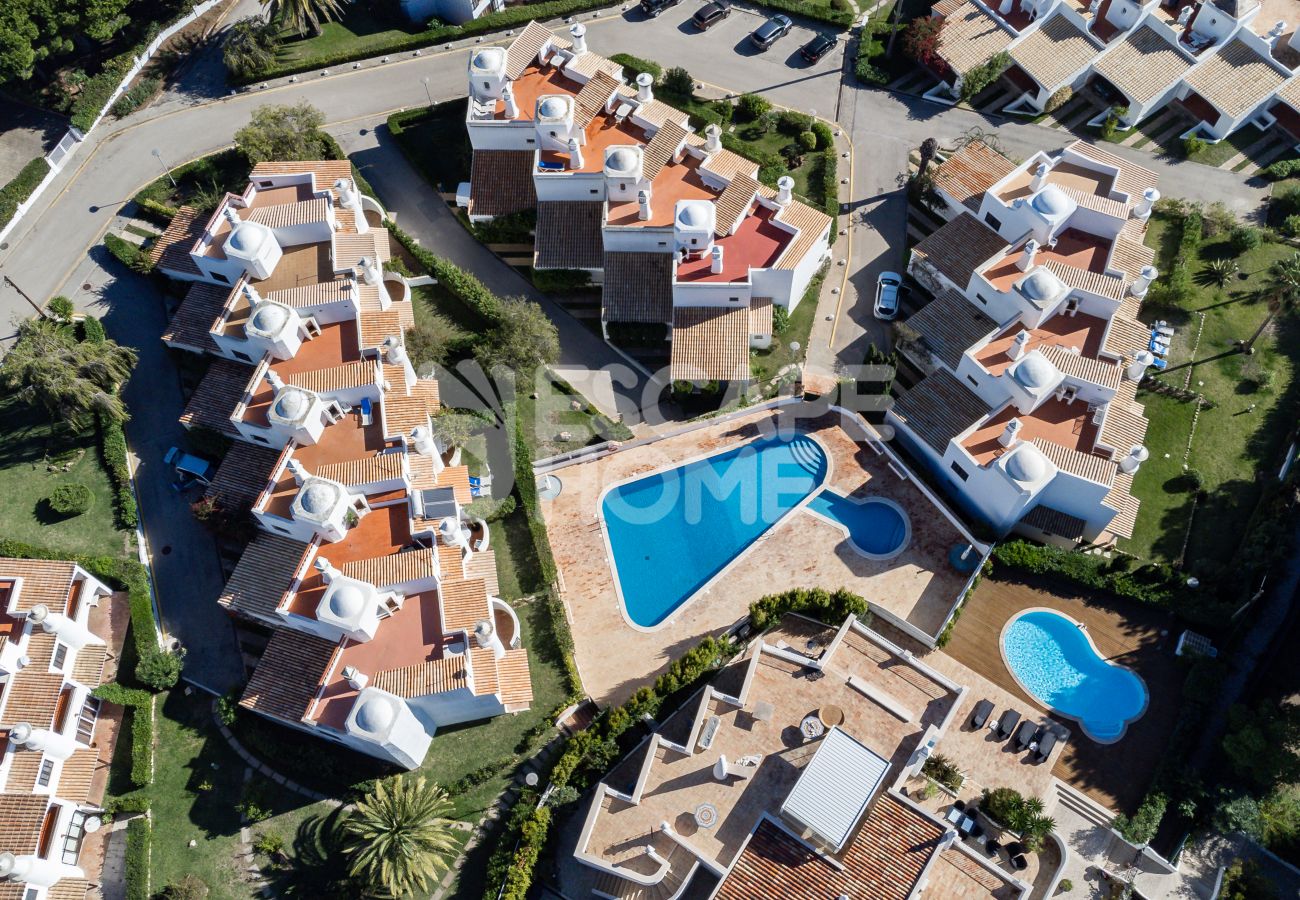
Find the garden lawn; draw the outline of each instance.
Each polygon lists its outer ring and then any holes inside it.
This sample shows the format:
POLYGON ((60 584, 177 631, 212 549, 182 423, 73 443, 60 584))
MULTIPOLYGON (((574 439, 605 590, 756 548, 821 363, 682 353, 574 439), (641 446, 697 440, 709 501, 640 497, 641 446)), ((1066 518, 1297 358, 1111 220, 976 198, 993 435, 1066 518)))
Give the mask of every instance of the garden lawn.
POLYGON ((381 53, 388 44, 405 36, 419 33, 424 29, 417 25, 408 23, 402 28, 393 18, 375 14, 376 4, 364 3, 348 3, 343 6, 344 16, 338 21, 324 22, 317 37, 299 38, 295 31, 286 30, 280 34, 284 42, 277 53, 277 62, 282 65, 313 57, 323 57, 342 52, 363 51, 370 47, 381 53))
POLYGON ((96 432, 91 429, 78 435, 50 422, 44 410, 32 408, 10 395, 0 399, 0 500, 0 533, 6 537, 75 554, 121 556, 132 552, 132 532, 117 529, 114 505, 114 489, 101 463, 96 432), (94 494, 90 509, 82 515, 64 519, 50 510, 46 500, 57 486, 72 483, 86 484, 94 494), (49 463, 56 464, 57 472, 46 471, 49 463), (70 471, 61 471, 66 463, 70 471))
POLYGON ((790 316, 786 329, 779 334, 774 334, 770 349, 751 351, 751 374, 753 381, 761 387, 776 376, 782 368, 793 363, 802 362, 806 355, 809 337, 816 315, 821 288, 826 274, 825 268, 812 280, 799 305, 790 316), (798 343, 800 348, 797 352, 791 349, 791 343, 798 343))
MULTIPOLYGON (((1275 477, 1285 451, 1284 440, 1294 426, 1295 370, 1300 358, 1300 332, 1293 317, 1280 317, 1256 345, 1256 353, 1249 357, 1235 352, 1234 341, 1249 338, 1267 314, 1264 302, 1253 295, 1264 285, 1269 264, 1296 251, 1286 245, 1266 243, 1238 258, 1239 272, 1224 288, 1197 285, 1194 301, 1179 310, 1143 309, 1143 321, 1165 317, 1177 328, 1169 370, 1160 378, 1170 384, 1199 392, 1217 405, 1211 409, 1202 409, 1187 464, 1203 476, 1207 499, 1199 504, 1187 535, 1191 495, 1180 475, 1192 417, 1192 405, 1144 391, 1139 394, 1151 423, 1147 442, 1152 456, 1139 472, 1133 487, 1142 504, 1134 538, 1119 546, 1140 556, 1171 562, 1177 560, 1187 539, 1186 561, 1194 567, 1198 560, 1223 564, 1230 560, 1262 491, 1259 479, 1275 477), (1204 326, 1193 361, 1192 349, 1200 323, 1200 314, 1205 314, 1204 326)), ((1147 242, 1157 248, 1157 267, 1168 272, 1179 228, 1158 215, 1152 218, 1147 242)), ((1213 238, 1203 242, 1191 267, 1194 278, 1209 260, 1234 257, 1224 238, 1213 238)))
POLYGON ((454 192, 459 183, 470 180, 472 150, 465 125, 466 100, 459 100, 438 104, 424 116, 401 123, 400 131, 393 131, 393 138, 412 164, 435 189, 444 192, 454 192))
POLYGON ((1248 125, 1239 129, 1217 144, 1209 144, 1202 150, 1187 157, 1193 161, 1216 168, 1221 166, 1231 158, 1244 151, 1257 142, 1264 135, 1260 129, 1252 125, 1248 125))
POLYGON ((520 385, 517 408, 520 421, 535 460, 574 450, 607 440, 627 440, 632 438, 630 430, 622 424, 612 422, 596 410, 578 393, 566 384, 548 377, 539 376, 534 385, 520 385), (578 409, 572 409, 574 403, 580 404, 578 409))

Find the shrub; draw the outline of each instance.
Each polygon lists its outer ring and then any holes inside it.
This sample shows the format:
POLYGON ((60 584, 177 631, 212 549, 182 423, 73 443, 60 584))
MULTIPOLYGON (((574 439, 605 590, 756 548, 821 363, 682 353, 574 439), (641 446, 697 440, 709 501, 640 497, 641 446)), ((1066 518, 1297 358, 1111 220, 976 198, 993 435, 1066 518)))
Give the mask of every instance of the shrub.
POLYGON ((1204 205, 1201 210, 1202 224, 1202 234, 1204 238, 1212 238, 1229 232, 1239 224, 1235 215, 1221 201, 1204 205))
POLYGON ((663 67, 655 62, 630 55, 621 52, 610 57, 611 61, 619 64, 631 73, 634 82, 635 76, 644 73, 648 73, 658 82, 663 74, 663 67))
POLYGON ((749 614, 751 625, 756 631, 764 631, 773 626, 787 613, 798 613, 831 625, 840 625, 850 614, 868 622, 868 606, 865 599, 844 589, 838 589, 833 593, 821 588, 796 588, 783 593, 764 596, 750 605, 749 614))
POLYGON ((140 108, 152 99, 162 88, 162 80, 155 78, 143 78, 121 95, 114 103, 110 112, 117 118, 123 118, 140 108))
POLYGON ((568 294, 591 286, 591 277, 589 271, 576 269, 544 269, 532 271, 532 280, 535 287, 544 293, 551 294, 568 294))
POLYGON ((960 87, 960 96, 962 101, 968 102, 994 83, 1011 64, 1011 58, 1007 52, 999 52, 983 63, 966 72, 960 87))
POLYGON ((757 94, 747 93, 739 97, 736 104, 736 115, 741 122, 752 122, 760 120, 772 110, 772 104, 767 99, 757 94))
POLYGON ((49 167, 44 157, 37 157, 26 164, 13 179, 0 188, 0 229, 8 224, 15 214, 19 205, 27 200, 44 179, 49 172, 49 167))
POLYGON ((264 855, 270 856, 281 853, 285 845, 284 836, 277 831, 269 830, 259 836, 254 846, 256 851, 264 855))
POLYGON ((1281 230, 1287 237, 1300 237, 1300 214, 1293 214, 1286 217, 1281 224, 1281 230))
POLYGON ((1207 141, 1195 135, 1190 135, 1184 139, 1182 145, 1184 157, 1188 158, 1192 158, 1206 151, 1209 145, 1207 141))
POLYGON ((183 654, 154 649, 142 656, 136 668, 136 676, 142 683, 156 691, 162 691, 174 686, 179 679, 183 664, 183 654))
POLYGON ((78 483, 62 484, 55 488, 48 499, 49 505, 53 511, 64 517, 73 517, 83 514, 90 509, 93 502, 93 493, 88 486, 78 483))
MULTIPOLYGON (((100 416, 98 420, 101 454, 105 468, 114 486, 119 521, 125 528, 135 528, 138 523, 138 511, 131 483, 131 477, 127 459, 127 448, 125 436, 121 423, 100 416)), ((86 321, 88 338, 90 333, 89 316, 86 321)), ((103 326, 96 322, 101 332, 103 326)))
POLYGON ((781 335, 786 331, 789 325, 790 313, 787 307, 773 305, 773 335, 781 335))
POLYGON ((938 52, 942 41, 941 34, 944 20, 936 17, 922 16, 910 22, 903 33, 902 43, 905 54, 919 65, 934 68, 939 62, 938 52))
POLYGON ((1073 98, 1074 94, 1073 89, 1068 85, 1062 87, 1052 94, 1044 106, 1044 112, 1050 114, 1061 108, 1073 98))
POLYGON ((1126 598, 1162 606, 1171 605, 1181 592, 1182 583, 1168 567, 1149 565, 1132 572, 1108 570, 1105 558, 1055 547, 1034 544, 1021 540, 1013 540, 998 545, 993 552, 993 558, 997 564, 1039 575, 1051 575, 1094 590, 1107 590, 1126 598))
POLYGON ((94 343, 102 343, 108 338, 102 324, 98 319, 92 316, 86 316, 81 321, 81 340, 85 342, 94 343))
POLYGON ((1300 157, 1272 162, 1264 171, 1264 176, 1270 180, 1280 180, 1300 175, 1300 157))
POLYGON ((187 874, 178 881, 170 883, 161 893, 164 900, 206 900, 209 894, 209 887, 201 878, 192 874, 187 874))
POLYGON ((952 761, 942 754, 936 753, 924 761, 922 770, 925 775, 942 785, 954 791, 958 790, 964 781, 964 776, 960 769, 952 761))
POLYGON ((138 197, 136 201, 137 211, 142 217, 166 228, 177 213, 177 209, 147 197, 138 197))
POLYGON ((1222 900, 1275 900, 1279 896, 1275 884, 1262 869, 1257 859, 1233 861, 1224 871, 1218 898, 1222 900))
POLYGON ((56 318, 63 320, 67 320, 71 318, 74 312, 74 306, 71 300, 65 296, 60 295, 50 299, 46 306, 46 312, 56 318))
POLYGON ((820 120, 814 120, 811 126, 811 130, 816 138, 816 150, 834 150, 834 137, 832 129, 827 123, 820 120))
POLYGON ((1121 813, 1116 817, 1112 825, 1119 834, 1132 843, 1140 845, 1148 843, 1155 835, 1166 810, 1168 799, 1163 793, 1153 792, 1145 796, 1132 818, 1121 813))
POLYGON ((149 860, 151 836, 150 820, 146 817, 140 816, 131 820, 127 825, 126 834, 125 869, 126 895, 127 900, 149 900, 149 860))
POLYGON ((1259 229, 1245 225, 1237 225, 1230 230, 1228 239, 1230 248, 1238 255, 1258 248, 1262 243, 1262 236, 1259 229))
POLYGON ((1036 797, 1025 797, 1013 788, 1002 787, 994 789, 984 789, 980 803, 981 810, 995 821, 1020 834, 1025 847, 1031 852, 1037 852, 1050 832, 1055 828, 1055 821, 1043 814, 1043 802, 1036 797))
POLYGON ((150 809, 150 801, 148 795, 142 791, 133 791, 133 792, 113 797, 107 797, 102 806, 108 816, 116 816, 120 814, 137 814, 145 812, 150 809))
MULTIPOLYGON (((134 65, 134 60, 143 47, 139 47, 112 58, 105 63, 100 73, 87 79, 81 86, 81 90, 73 102, 71 112, 71 125, 84 133, 90 131, 121 82, 134 65)), ((141 45, 147 45, 158 32, 157 23, 151 24, 141 45)))
POLYGON ((216 707, 217 717, 221 724, 227 727, 234 725, 238 718, 239 702, 239 693, 236 689, 218 698, 216 707))
POLYGON ((1067 878, 1063 878, 1058 884, 1058 893, 1068 893, 1074 890, 1073 882, 1067 878))
POLYGON ((797 137, 810 129, 813 121, 810 116, 793 110, 784 110, 779 113, 776 121, 777 129, 780 133, 793 137, 797 137))
POLYGON ((684 67, 673 67, 668 69, 663 78, 662 89, 665 93, 683 99, 692 97, 694 93, 694 79, 684 67))
POLYGON ((813 131, 809 130, 801 133, 798 137, 798 143, 804 151, 811 152, 817 148, 817 136, 813 131))
POLYGON ((133 271, 145 274, 152 270, 152 263, 148 254, 143 252, 139 247, 115 234, 109 233, 104 235, 104 245, 115 258, 133 271))

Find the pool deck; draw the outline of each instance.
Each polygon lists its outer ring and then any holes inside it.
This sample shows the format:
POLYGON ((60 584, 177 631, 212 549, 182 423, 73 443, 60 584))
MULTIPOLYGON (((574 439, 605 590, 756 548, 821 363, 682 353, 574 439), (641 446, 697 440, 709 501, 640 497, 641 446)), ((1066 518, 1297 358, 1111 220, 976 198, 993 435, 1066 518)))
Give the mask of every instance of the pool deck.
POLYGON ((887 459, 853 438, 863 433, 857 421, 843 425, 836 412, 797 421, 795 427, 819 440, 832 463, 826 486, 848 496, 883 496, 895 501, 907 514, 912 528, 910 545, 895 558, 883 561, 867 559, 855 551, 842 530, 802 508, 790 514, 759 539, 712 583, 655 630, 634 629, 625 619, 617 593, 598 510, 601 493, 610 485, 733 447, 774 432, 780 412, 769 409, 719 422, 555 471, 564 486, 559 496, 541 505, 560 576, 561 591, 575 638, 577 663, 587 692, 599 703, 620 702, 704 636, 724 631, 746 615, 749 604, 762 596, 797 587, 847 588, 926 634, 937 634, 968 578, 950 567, 946 555, 964 536, 914 484, 900 479, 887 465, 887 459))

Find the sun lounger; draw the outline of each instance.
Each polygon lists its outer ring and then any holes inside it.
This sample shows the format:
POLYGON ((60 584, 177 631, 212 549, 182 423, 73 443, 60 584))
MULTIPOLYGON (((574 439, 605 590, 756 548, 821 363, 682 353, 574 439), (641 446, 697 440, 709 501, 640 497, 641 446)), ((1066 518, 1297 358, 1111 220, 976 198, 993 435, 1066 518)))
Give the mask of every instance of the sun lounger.
POLYGON ((1012 710, 1007 710, 1002 716, 997 727, 996 732, 999 739, 1005 739, 1011 735, 1021 717, 1019 712, 1012 710))
POLYGON ((1162 322, 1156 322, 1153 326, 1153 331, 1158 334, 1166 338, 1171 338, 1175 333, 1175 329, 1162 322))
POLYGON ((1038 742, 1038 747, 1035 753, 1035 762, 1044 762, 1048 759, 1058 740, 1057 734, 1052 731, 1046 731, 1040 738, 1038 742))
POLYGON ((1152 362, 1153 367, 1158 370, 1164 370, 1168 365, 1168 361, 1160 358, 1155 358, 1152 362))
POLYGON ((1033 741, 1039 727, 1030 721, 1021 722, 1021 724, 1016 732, 1014 741, 1015 747, 1018 751, 1022 751, 1028 748, 1033 741))
POLYGON ((983 699, 974 707, 970 723, 972 729, 980 729, 984 727, 994 709, 994 705, 991 700, 983 699))

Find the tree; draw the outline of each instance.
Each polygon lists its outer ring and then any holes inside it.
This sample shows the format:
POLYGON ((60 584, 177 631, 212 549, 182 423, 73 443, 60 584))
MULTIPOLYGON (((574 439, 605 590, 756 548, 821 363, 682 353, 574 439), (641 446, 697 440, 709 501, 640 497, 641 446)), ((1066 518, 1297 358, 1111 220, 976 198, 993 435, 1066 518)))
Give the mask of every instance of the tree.
POLYGON ((256 16, 243 19, 233 25, 223 47, 223 59, 227 68, 238 77, 250 78, 269 68, 275 62, 275 51, 278 45, 276 26, 256 16))
MULTIPOLYGON (((942 45, 942 31, 943 19, 936 17, 924 16, 912 21, 905 29, 903 43, 905 53, 917 63, 928 68, 938 68, 941 61, 938 53, 942 45)), ((892 55, 893 41, 892 35, 888 54, 892 55)))
POLYGON ((931 136, 922 141, 919 148, 920 158, 917 175, 917 179, 924 179, 928 169, 934 158, 938 149, 938 141, 931 136))
POLYGON ((326 155, 326 146, 321 129, 324 123, 323 113, 306 101, 293 106, 261 106, 254 111, 249 124, 235 133, 235 143, 250 163, 269 161, 294 161, 323 159, 326 155))
POLYGON ((554 362, 559 356, 558 332, 555 326, 538 304, 522 298, 507 298, 502 301, 502 313, 499 323, 489 332, 485 343, 478 351, 480 362, 487 368, 502 366, 522 375, 530 374, 539 366, 554 362))
POLYGON ((322 22, 335 20, 342 15, 342 5, 339 0, 262 0, 268 21, 278 21, 283 25, 293 29, 301 35, 311 31, 318 31, 322 22))
POLYGON ((1223 750, 1234 773, 1244 780, 1265 789, 1280 783, 1292 783, 1300 780, 1300 758, 1294 750, 1300 740, 1300 708, 1286 704, 1262 702, 1253 709, 1243 706, 1233 706, 1229 712, 1229 730, 1223 740, 1223 750))
POLYGON ((117 391, 118 385, 128 377, 137 360, 137 353, 110 340, 78 343, 71 333, 46 320, 28 320, 19 325, 18 340, 0 365, 0 383, 26 402, 44 407, 52 418, 66 421, 78 430, 90 425, 96 413, 120 424, 130 417, 117 391))
POLYGON ((1257 859, 1234 861, 1224 872, 1218 897, 1222 900, 1275 900, 1278 896, 1277 889, 1261 870, 1257 859))
POLYGON ((405 775, 377 782, 373 792, 357 802, 354 814, 344 823, 345 830, 352 839, 348 848, 352 856, 350 873, 365 879, 373 889, 394 897, 427 891, 434 878, 446 868, 458 845, 452 834, 452 822, 447 816, 452 804, 443 789, 423 776, 405 775))
POLYGON ((141 656, 135 671, 136 676, 139 681, 156 691, 166 690, 174 686, 178 682, 183 665, 183 653, 179 652, 174 653, 160 650, 150 650, 141 656))
POLYGON ((1286 259, 1277 260, 1270 266, 1268 279, 1264 291, 1269 298, 1268 305, 1268 314, 1251 338, 1242 345, 1243 353, 1254 353, 1254 345, 1280 311, 1293 309, 1300 301, 1300 252, 1286 259))
POLYGON ((40 35, 40 30, 19 3, 0 4, 0 83, 15 79, 25 79, 30 77, 38 57, 36 43, 40 35))
POLYGON ((694 79, 687 70, 681 67, 674 67, 667 70, 662 83, 662 91, 667 94, 683 98, 690 98, 694 92, 694 79))

